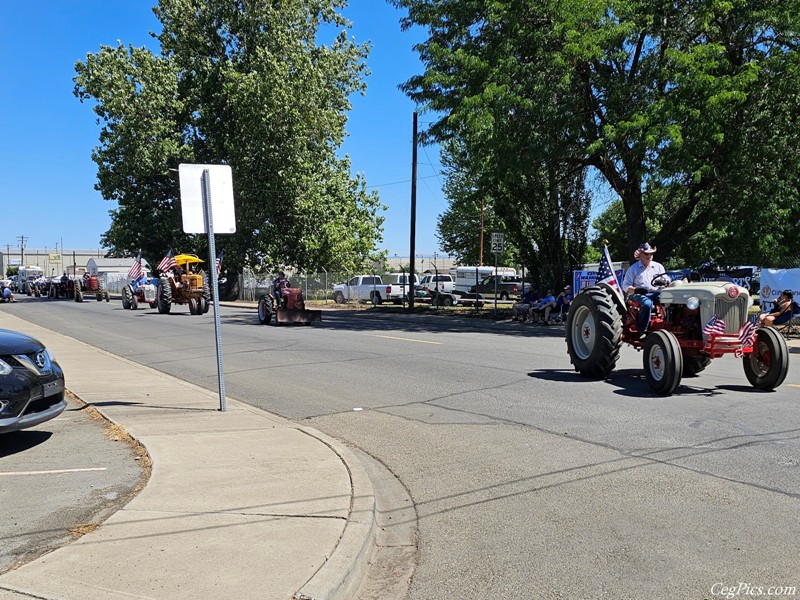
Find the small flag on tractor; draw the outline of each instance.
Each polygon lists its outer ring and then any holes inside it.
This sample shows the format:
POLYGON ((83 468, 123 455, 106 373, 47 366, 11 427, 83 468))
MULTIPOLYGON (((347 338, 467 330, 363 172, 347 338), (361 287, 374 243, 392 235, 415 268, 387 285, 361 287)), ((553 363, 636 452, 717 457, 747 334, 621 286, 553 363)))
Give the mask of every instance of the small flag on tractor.
POLYGON ((758 313, 745 322, 739 333, 739 340, 743 347, 749 347, 753 345, 755 340, 756 330, 758 323, 758 313))
POLYGON ((135 259, 133 263, 128 272, 127 276, 135 280, 141 277, 143 273, 142 264, 142 256, 140 252, 135 259))
POLYGON ((725 330, 725 322, 721 319, 714 315, 703 328, 703 335, 710 336, 711 334, 720 335, 724 334, 725 330))
POLYGON ((172 269, 177 267, 177 264, 174 258, 172 248, 169 251, 158 265, 157 268, 160 272, 167 272, 172 269))

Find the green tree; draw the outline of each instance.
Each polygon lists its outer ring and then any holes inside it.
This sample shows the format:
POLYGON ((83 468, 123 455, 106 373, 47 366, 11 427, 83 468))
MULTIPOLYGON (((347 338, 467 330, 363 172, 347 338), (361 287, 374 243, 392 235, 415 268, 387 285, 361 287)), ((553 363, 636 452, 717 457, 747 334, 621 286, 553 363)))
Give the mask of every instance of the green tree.
POLYGON ((112 224, 101 240, 115 253, 132 254, 141 249, 153 262, 171 247, 185 251, 207 252, 205 238, 182 234, 177 167, 182 162, 232 165, 238 233, 218 239, 228 265, 294 265, 302 269, 357 267, 376 254, 383 220, 377 194, 367 192, 364 178, 351 175, 349 158, 336 156, 344 137, 350 93, 363 92, 368 46, 356 44, 346 36, 350 24, 337 12, 345 3, 338 0, 163 0, 153 9, 164 29, 154 36, 160 44, 160 55, 146 48, 105 47, 76 64, 75 95, 83 101, 92 100, 102 130, 93 157, 98 166, 98 191, 119 205, 111 212, 112 224), (340 30, 326 43, 320 43, 322 25, 340 30))
POLYGON ((622 201, 628 259, 639 242, 647 238, 666 257, 704 231, 719 231, 719 237, 764 246, 776 244, 788 247, 797 237, 799 175, 797 146, 800 136, 800 62, 797 47, 800 12, 795 1, 760 2, 704 0, 688 3, 628 0, 517 0, 465 2, 461 0, 389 0, 408 11, 404 26, 420 25, 427 29, 429 38, 417 46, 426 71, 408 81, 403 88, 423 107, 442 115, 426 133, 436 141, 462 137, 474 158, 493 157, 476 167, 511 190, 525 182, 533 193, 504 195, 508 212, 524 213, 524 200, 533 197, 541 214, 548 215, 557 186, 590 169, 600 174, 622 201))

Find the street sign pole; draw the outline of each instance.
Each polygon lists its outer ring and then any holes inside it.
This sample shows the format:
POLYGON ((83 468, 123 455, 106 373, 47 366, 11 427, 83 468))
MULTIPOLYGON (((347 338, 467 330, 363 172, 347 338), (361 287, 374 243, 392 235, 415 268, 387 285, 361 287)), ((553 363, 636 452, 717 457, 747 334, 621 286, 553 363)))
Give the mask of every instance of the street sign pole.
POLYGON ((221 325, 219 312, 218 291, 218 282, 216 264, 216 254, 214 234, 212 212, 210 173, 208 169, 203 169, 201 185, 204 211, 204 223, 208 235, 209 257, 209 270, 212 282, 212 295, 214 307, 214 321, 217 361, 220 406, 219 410, 223 413, 226 409, 226 401, 221 336, 221 325))

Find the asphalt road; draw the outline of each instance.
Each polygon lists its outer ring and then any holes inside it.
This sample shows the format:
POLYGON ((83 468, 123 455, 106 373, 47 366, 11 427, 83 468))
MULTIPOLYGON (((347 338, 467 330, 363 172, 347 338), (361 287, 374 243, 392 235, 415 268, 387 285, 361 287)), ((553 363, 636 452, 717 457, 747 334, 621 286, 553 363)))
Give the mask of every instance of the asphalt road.
POLYGON ((88 407, 71 400, 66 410, 58 417, 31 429, 0 435, 0 506, 2 510, 0 533, 0 573, 30 561, 89 531, 125 504, 143 477, 143 461, 116 428, 109 428, 109 423, 88 407))
MULTIPOLYGON (((793 353, 787 382, 775 392, 757 392, 748 385, 740 362, 730 356, 714 362, 699 378, 686 379, 673 397, 652 396, 642 375, 640 353, 625 347, 616 372, 606 381, 581 380, 570 367, 562 328, 539 328, 514 323, 345 311, 325 312, 322 325, 307 327, 260 327, 252 309, 221 309, 227 394, 319 429, 356 446, 382 461, 406 486, 415 502, 419 521, 419 562, 409 595, 411 599, 562 598, 711 598, 726 586, 800 586, 800 561, 796 559, 800 524, 800 408, 797 401, 800 378, 793 353)), ((20 302, 10 308, 16 315, 214 390, 217 386, 212 314, 191 317, 182 306, 169 316, 147 309, 125 312, 113 299, 110 304, 49 301, 20 302)))

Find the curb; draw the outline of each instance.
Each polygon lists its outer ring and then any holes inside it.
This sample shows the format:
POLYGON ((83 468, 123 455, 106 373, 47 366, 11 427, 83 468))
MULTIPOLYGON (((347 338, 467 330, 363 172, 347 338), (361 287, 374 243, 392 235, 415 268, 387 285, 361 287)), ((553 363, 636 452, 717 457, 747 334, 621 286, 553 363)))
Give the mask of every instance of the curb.
POLYGON ((369 558, 376 543, 377 531, 375 497, 372 484, 361 462, 349 449, 339 442, 317 431, 298 426, 297 429, 325 444, 338 455, 347 469, 351 479, 352 499, 350 511, 347 522, 337 545, 328 559, 312 577, 292 596, 296 600, 344 600, 351 599, 368 572, 369 566, 369 558))

